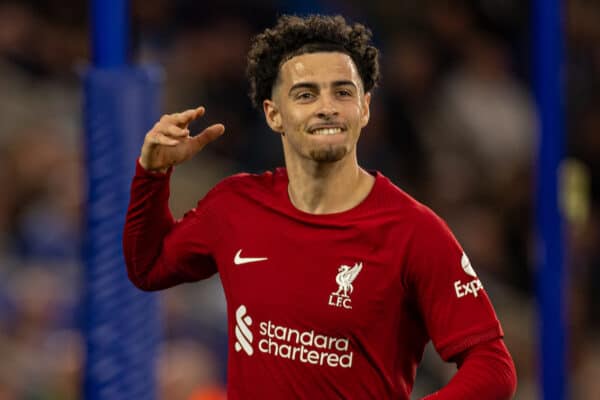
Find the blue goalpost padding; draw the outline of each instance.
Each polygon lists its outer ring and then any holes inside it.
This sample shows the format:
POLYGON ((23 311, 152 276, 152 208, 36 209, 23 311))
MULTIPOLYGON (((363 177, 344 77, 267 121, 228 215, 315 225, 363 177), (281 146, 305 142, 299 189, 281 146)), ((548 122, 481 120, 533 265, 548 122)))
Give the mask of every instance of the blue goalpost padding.
POLYGON ((541 396, 544 400, 561 400, 567 398, 566 359, 566 321, 565 293, 568 286, 564 275, 563 228, 559 204, 559 170, 564 151, 563 56, 563 31, 561 15, 561 2, 557 0, 537 0, 533 3, 534 27, 533 35, 535 52, 534 65, 535 92, 538 109, 540 133, 539 138, 539 150, 537 166, 537 202, 536 206, 537 232, 537 294, 539 310, 539 361, 541 396))
POLYGON ((87 400, 156 399, 156 363, 161 331, 157 296, 139 291, 128 281, 122 250, 123 225, 128 202, 130 184, 145 132, 150 129, 160 113, 160 72, 156 69, 127 67, 127 0, 94 0, 92 6, 94 66, 87 71, 84 78, 85 101, 84 105, 86 182, 85 233, 83 255, 85 270, 83 277, 83 326, 86 348, 82 396, 87 400))

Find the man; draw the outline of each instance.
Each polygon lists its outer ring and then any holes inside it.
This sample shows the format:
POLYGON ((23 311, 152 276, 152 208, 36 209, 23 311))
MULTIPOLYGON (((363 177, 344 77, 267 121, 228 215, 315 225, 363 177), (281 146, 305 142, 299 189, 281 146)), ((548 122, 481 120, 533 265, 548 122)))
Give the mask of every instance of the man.
POLYGON ((262 106, 268 127, 281 136, 286 167, 260 175, 240 174, 222 181, 179 221, 174 221, 168 209, 170 168, 186 160, 224 132, 223 124, 210 125, 200 135, 189 137, 188 124, 205 113, 204 107, 164 116, 146 135, 133 183, 124 236, 124 247, 130 280, 142 290, 156 290, 209 277, 218 271, 225 290, 229 319, 228 399, 409 399, 417 366, 430 339, 443 359, 457 363, 459 370, 448 385, 427 399, 509 399, 514 393, 516 381, 513 363, 502 341, 502 331, 488 298, 466 255, 445 225, 433 212, 410 197, 378 172, 368 172, 357 165, 356 146, 362 128, 368 124, 371 92, 379 77, 377 50, 369 44, 371 34, 362 24, 348 25, 342 17, 313 16, 306 18, 282 16, 276 25, 256 37, 249 53, 248 73, 254 105, 262 106))

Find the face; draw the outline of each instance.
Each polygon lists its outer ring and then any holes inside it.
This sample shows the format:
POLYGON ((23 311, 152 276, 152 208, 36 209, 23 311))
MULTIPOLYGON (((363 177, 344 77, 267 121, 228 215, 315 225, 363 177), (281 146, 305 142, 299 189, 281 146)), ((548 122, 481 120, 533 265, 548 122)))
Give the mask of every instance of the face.
POLYGON ((337 52, 319 52, 296 56, 285 62, 280 68, 278 80, 274 88, 272 99, 264 101, 263 106, 268 125, 275 131, 281 133, 287 163, 305 160, 320 162, 335 162, 343 159, 348 155, 356 156, 356 145, 361 129, 368 123, 370 94, 365 94, 360 77, 352 59, 348 55, 337 52))

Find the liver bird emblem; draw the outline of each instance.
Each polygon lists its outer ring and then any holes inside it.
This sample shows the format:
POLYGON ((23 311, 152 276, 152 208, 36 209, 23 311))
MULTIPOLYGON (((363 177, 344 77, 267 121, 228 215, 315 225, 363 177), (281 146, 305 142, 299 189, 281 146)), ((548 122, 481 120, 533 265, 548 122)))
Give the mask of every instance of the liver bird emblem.
POLYGON ((342 297, 348 297, 353 291, 353 287, 352 283, 356 278, 363 266, 361 261, 352 267, 345 265, 341 265, 338 270, 339 271, 336 277, 336 283, 340 286, 335 294, 342 297))

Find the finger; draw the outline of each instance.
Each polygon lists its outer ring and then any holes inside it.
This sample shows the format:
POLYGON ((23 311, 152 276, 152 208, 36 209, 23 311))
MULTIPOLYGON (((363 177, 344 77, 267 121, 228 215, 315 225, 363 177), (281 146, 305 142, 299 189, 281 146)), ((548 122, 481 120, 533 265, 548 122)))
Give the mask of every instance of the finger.
POLYGON ((174 139, 157 132, 150 137, 150 141, 152 144, 159 145, 170 146, 174 146, 180 143, 180 140, 174 139))
POLYGON ((192 138, 194 148, 195 152, 200 150, 209 143, 213 141, 223 134, 225 130, 224 124, 214 124, 204 129, 201 133, 196 136, 192 138))
POLYGON ((159 122, 154 126, 154 131, 164 135, 172 138, 181 139, 186 138, 190 134, 188 129, 181 128, 171 123, 159 122))
POLYGON ((201 106, 194 109, 189 109, 182 112, 162 115, 158 123, 173 124, 179 125, 181 127, 182 127, 200 116, 204 115, 205 111, 204 107, 201 106))
POLYGON ((200 107, 193 109, 189 109, 183 112, 174 114, 173 115, 175 123, 179 126, 184 126, 188 124, 194 120, 204 115, 205 111, 204 107, 200 106, 200 107))
POLYGON ((174 125, 169 125, 166 134, 169 136, 176 138, 185 138, 189 136, 190 131, 186 128, 184 129, 174 125))

